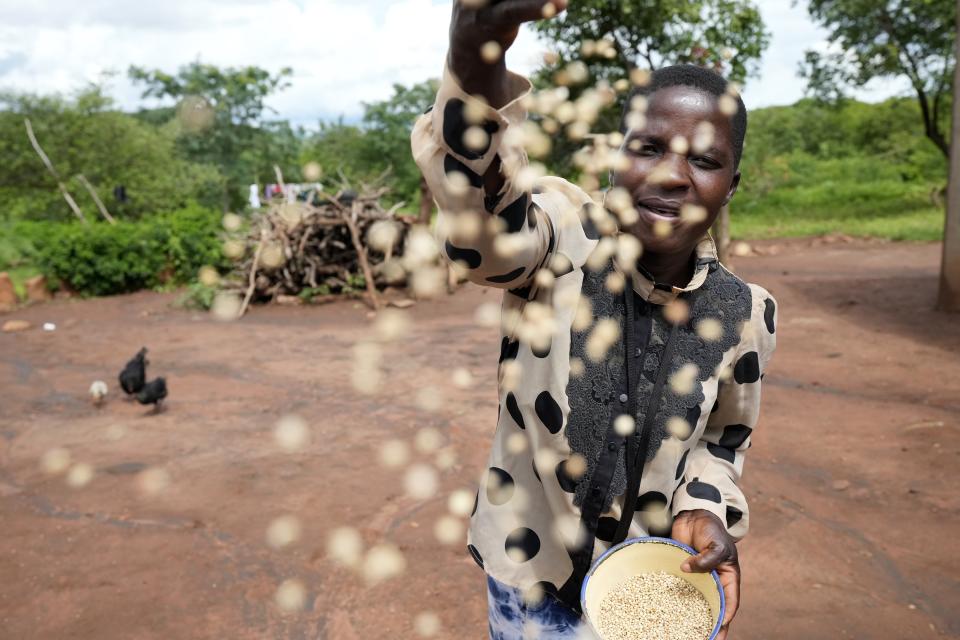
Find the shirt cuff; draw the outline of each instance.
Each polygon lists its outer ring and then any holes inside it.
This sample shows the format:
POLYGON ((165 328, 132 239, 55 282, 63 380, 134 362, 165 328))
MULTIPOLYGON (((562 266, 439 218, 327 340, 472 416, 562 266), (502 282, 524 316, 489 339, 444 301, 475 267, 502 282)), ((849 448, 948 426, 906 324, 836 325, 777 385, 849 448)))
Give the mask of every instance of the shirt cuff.
POLYGON ((717 517, 729 533, 727 503, 723 488, 704 482, 695 480, 682 484, 675 492, 671 509, 674 519, 683 511, 703 510, 708 511, 717 517))
POLYGON ((472 107, 468 118, 467 104, 474 100, 463 88, 449 68, 445 67, 432 115, 434 136, 437 144, 477 176, 483 176, 498 153, 508 126, 526 119, 526 111, 523 105, 525 97, 533 90, 530 81, 521 75, 508 71, 508 101, 502 108, 495 109, 487 105, 472 107), (471 126, 477 126, 488 135, 487 146, 478 149, 470 148, 464 143, 464 135, 471 126))

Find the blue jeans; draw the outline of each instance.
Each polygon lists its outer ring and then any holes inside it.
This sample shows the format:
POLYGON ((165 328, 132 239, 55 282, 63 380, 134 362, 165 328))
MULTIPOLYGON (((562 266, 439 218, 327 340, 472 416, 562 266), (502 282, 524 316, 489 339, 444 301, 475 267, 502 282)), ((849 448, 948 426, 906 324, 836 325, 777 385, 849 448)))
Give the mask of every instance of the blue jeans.
POLYGON ((487 575, 489 632, 491 640, 587 640, 595 637, 587 629, 575 612, 549 595, 545 595, 539 604, 528 605, 518 589, 505 585, 487 575))

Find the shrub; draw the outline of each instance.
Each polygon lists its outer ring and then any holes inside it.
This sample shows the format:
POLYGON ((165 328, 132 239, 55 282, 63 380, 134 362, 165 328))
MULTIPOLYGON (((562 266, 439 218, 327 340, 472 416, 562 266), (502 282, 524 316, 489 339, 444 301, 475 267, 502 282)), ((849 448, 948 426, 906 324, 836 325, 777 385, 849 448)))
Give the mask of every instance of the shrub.
POLYGON ((137 221, 123 221, 113 225, 102 222, 88 224, 45 222, 20 222, 13 225, 14 232, 19 239, 17 244, 52 282, 61 282, 81 295, 107 295, 134 291, 166 284, 181 284, 193 280, 201 266, 210 265, 219 268, 225 265, 219 237, 219 213, 194 205, 174 212, 159 214, 137 221))

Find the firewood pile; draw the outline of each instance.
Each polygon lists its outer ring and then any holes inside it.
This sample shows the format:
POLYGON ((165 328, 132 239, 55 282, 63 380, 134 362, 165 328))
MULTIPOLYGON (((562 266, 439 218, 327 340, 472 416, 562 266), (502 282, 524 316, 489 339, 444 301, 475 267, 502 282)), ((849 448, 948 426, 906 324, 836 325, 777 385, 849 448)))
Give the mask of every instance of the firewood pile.
POLYGON ((241 258, 235 262, 232 281, 237 293, 244 297, 239 315, 243 315, 249 304, 308 297, 318 302, 346 293, 365 291, 366 302, 375 310, 382 305, 380 291, 387 287, 406 286, 412 267, 437 269, 440 261, 435 251, 419 251, 420 258, 412 265, 405 253, 413 233, 414 244, 422 247, 431 240, 426 228, 415 226, 413 219, 395 215, 399 205, 385 211, 379 202, 388 189, 364 187, 358 192, 351 189, 342 189, 334 195, 319 193, 311 202, 273 203, 263 212, 254 215, 244 241, 246 248, 241 258))

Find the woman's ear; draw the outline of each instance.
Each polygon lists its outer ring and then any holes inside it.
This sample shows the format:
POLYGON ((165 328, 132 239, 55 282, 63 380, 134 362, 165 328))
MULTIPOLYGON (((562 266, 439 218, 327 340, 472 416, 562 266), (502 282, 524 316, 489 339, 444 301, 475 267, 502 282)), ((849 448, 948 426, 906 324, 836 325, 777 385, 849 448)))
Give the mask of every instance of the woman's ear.
POLYGON ((735 194, 738 188, 740 181, 741 177, 741 173, 737 171, 734 176, 732 180, 731 185, 727 193, 722 206, 726 206, 731 200, 735 194))

